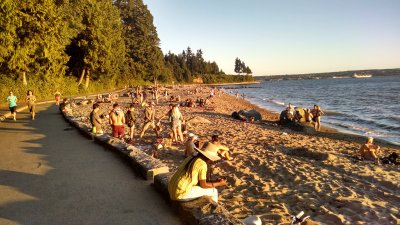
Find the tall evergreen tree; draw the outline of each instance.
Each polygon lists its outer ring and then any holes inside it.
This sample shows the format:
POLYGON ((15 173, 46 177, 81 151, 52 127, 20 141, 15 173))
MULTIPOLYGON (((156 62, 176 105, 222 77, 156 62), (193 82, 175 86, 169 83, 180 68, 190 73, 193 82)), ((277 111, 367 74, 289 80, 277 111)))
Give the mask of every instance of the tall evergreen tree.
POLYGON ((60 78, 64 75, 65 65, 68 58, 64 51, 64 46, 68 43, 67 30, 64 26, 64 22, 59 15, 62 14, 61 7, 57 7, 53 0, 40 0, 22 1, 4 0, 0 6, 1 13, 0 26, 2 29, 0 36, 0 67, 1 73, 10 74, 14 79, 20 77, 25 86, 29 79, 37 81, 51 82, 56 78, 60 78))
POLYGON ((124 58, 125 46, 122 37, 122 26, 118 10, 114 7, 110 1, 106 0, 93 1, 89 0, 77 0, 75 4, 79 4, 81 15, 80 14, 81 22, 84 28, 66 49, 71 58, 68 64, 71 70, 76 69, 80 72, 79 86, 85 78, 84 87, 88 89, 90 79, 96 80, 100 80, 104 79, 113 82, 118 74, 119 75, 124 62, 124 58))
POLYGON ((238 58, 236 58, 235 61, 234 72, 238 73, 240 76, 240 74, 242 71, 242 63, 240 59, 238 58))
POLYGON ((153 23, 153 17, 147 7, 142 0, 113 0, 114 4, 120 11, 121 18, 123 22, 124 35, 124 39, 126 47, 126 56, 128 64, 127 72, 134 78, 137 78, 145 80, 153 80, 159 76, 164 69, 163 53, 159 47, 159 40, 156 28, 153 23))

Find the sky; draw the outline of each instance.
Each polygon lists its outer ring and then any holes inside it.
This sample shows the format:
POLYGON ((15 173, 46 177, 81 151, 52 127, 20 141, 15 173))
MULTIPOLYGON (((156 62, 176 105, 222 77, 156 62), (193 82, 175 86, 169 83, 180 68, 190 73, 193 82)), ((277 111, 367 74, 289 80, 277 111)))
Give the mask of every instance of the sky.
POLYGON ((271 75, 292 74, 370 69, 400 68, 400 0, 273 0, 160 0, 144 0, 152 14, 161 42, 160 46, 164 53, 170 51, 177 54, 190 46, 192 50, 202 49, 204 58, 208 61, 215 61, 226 74, 234 74, 234 62, 237 57, 246 63, 252 70, 254 75, 271 75))

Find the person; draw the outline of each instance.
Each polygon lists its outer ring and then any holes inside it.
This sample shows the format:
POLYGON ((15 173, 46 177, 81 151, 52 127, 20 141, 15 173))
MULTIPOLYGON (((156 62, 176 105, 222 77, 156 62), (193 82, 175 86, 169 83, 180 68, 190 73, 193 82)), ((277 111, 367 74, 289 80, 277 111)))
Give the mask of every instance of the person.
POLYGON ((98 103, 94 103, 96 104, 93 104, 93 109, 90 114, 90 121, 92 125, 92 131, 93 133, 97 133, 102 134, 103 132, 101 124, 102 124, 102 120, 99 115, 98 113, 100 108, 100 105, 98 103))
POLYGON ((195 150, 196 146, 195 147, 195 142, 198 138, 195 134, 191 133, 188 135, 189 137, 185 144, 185 158, 191 156, 195 156, 197 155, 197 151, 195 150))
POLYGON ((305 111, 305 120, 308 124, 309 123, 312 121, 312 115, 311 110, 307 108, 305 111))
POLYGON ((316 131, 319 131, 320 129, 321 124, 320 119, 320 118, 324 113, 321 109, 319 105, 314 105, 314 107, 311 111, 312 117, 312 119, 314 123, 314 127, 316 131))
POLYGON ((179 144, 183 142, 183 136, 181 127, 182 125, 183 117, 181 113, 177 104, 173 106, 171 113, 171 122, 173 134, 173 138, 176 143, 179 144))
POLYGON ((211 144, 210 148, 217 148, 218 151, 217 151, 219 155, 221 155, 224 159, 228 160, 232 160, 233 158, 231 157, 229 152, 229 148, 228 148, 220 143, 219 136, 220 135, 212 135, 212 139, 210 143, 207 144, 209 145, 211 144))
POLYGON ((34 93, 30 90, 28 90, 26 100, 28 107, 29 110, 31 115, 31 119, 34 120, 35 120, 35 113, 36 97, 32 94, 34 93))
POLYGON ((123 112, 120 107, 118 103, 114 103, 113 106, 113 110, 110 112, 109 117, 109 121, 112 127, 112 135, 114 138, 118 138, 123 139, 124 137, 124 131, 125 117, 123 112))
POLYGON ((141 138, 143 138, 145 132, 151 127, 156 132, 157 138, 159 135, 157 128, 156 130, 155 117, 155 107, 154 109, 155 103, 153 102, 149 103, 151 104, 144 103, 143 105, 145 108, 145 114, 144 125, 141 132, 140 137, 141 138))
POLYGON ((369 160, 374 160, 376 164, 379 164, 379 160, 378 156, 380 149, 380 147, 374 143, 373 142, 374 139, 371 137, 369 137, 366 142, 366 143, 361 145, 359 152, 359 156, 360 155, 362 159, 369 160))
POLYGON ((216 203, 218 203, 218 192, 216 187, 226 185, 227 182, 225 178, 219 178, 214 181, 207 178, 208 165, 216 161, 220 160, 220 157, 218 156, 216 151, 212 151, 208 149, 201 150, 196 148, 199 153, 195 156, 191 156, 187 157, 179 167, 175 173, 171 178, 168 184, 168 190, 171 200, 180 201, 188 201, 204 196, 209 196, 216 203))
POLYGON ((61 94, 57 89, 55 93, 54 93, 56 105, 59 105, 60 98, 61 96, 61 94))
POLYGON ((134 104, 130 104, 130 105, 126 114, 125 115, 125 121, 129 129, 129 133, 130 139, 128 143, 132 143, 133 137, 135 126, 135 122, 134 117, 135 119, 134 113, 135 107, 134 109, 134 104))
POLYGON ((287 113, 287 117, 291 120, 293 120, 295 116, 295 110, 292 104, 290 103, 289 102, 287 109, 286 107, 287 113))
POLYGON ((16 113, 17 103, 18 99, 17 98, 13 93, 11 90, 9 93, 9 96, 7 97, 7 101, 9 105, 9 109, 13 117, 13 120, 16 121, 16 113))

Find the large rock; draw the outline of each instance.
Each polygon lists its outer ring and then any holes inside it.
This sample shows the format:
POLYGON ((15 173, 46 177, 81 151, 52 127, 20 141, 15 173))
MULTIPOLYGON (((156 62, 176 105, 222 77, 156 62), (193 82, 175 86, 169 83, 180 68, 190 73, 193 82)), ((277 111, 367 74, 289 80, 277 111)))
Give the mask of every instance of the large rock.
POLYGON ((129 146, 126 150, 130 151, 129 156, 132 159, 133 165, 142 175, 145 178, 152 181, 156 175, 169 172, 169 168, 163 163, 159 160, 152 157, 152 156, 148 155, 141 150, 133 146, 129 146))
POLYGON ((248 120, 249 119, 253 116, 256 121, 261 121, 262 119, 261 113, 257 112, 259 111, 253 110, 240 110, 238 113, 241 115, 245 116, 248 120))

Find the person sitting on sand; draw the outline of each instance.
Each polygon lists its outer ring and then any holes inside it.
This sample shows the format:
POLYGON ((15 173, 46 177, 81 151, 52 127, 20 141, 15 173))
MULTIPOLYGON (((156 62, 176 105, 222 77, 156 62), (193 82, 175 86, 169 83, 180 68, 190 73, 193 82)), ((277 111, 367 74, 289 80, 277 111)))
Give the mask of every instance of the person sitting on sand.
POLYGON ((219 178, 215 181, 207 180, 207 176, 208 164, 211 164, 216 161, 220 160, 220 157, 218 156, 216 151, 202 150, 195 148, 199 153, 195 156, 191 156, 185 159, 171 178, 168 184, 168 190, 171 200, 184 201, 189 201, 203 196, 207 196, 211 197, 214 202, 218 204, 218 190, 214 187, 222 186, 226 185, 227 181, 223 178, 219 178))
POLYGON ((221 155, 224 159, 228 160, 232 160, 233 159, 230 155, 229 150, 230 149, 220 143, 219 136, 217 135, 212 135, 212 140, 206 145, 206 149, 210 149, 215 150, 215 148, 219 155, 221 155))
POLYGON ((124 131, 125 117, 123 112, 120 107, 118 103, 114 103, 116 104, 113 104, 113 110, 110 112, 109 117, 109 121, 112 127, 112 134, 114 138, 118 138, 123 139, 124 137, 124 131))
POLYGON ((314 123, 314 127, 316 131, 319 131, 320 129, 321 124, 320 119, 320 117, 325 113, 321 110, 320 106, 316 105, 313 106, 315 107, 311 110, 312 118, 312 119, 314 123))
POLYGON ((144 103, 143 105, 145 108, 145 112, 144 125, 141 132, 140 137, 141 138, 143 138, 145 132, 151 127, 155 132, 158 138, 159 134, 157 128, 156 130, 155 115, 155 103, 153 102, 149 103, 151 104, 144 103))
POLYGON ((362 159, 369 160, 375 160, 373 161, 377 164, 379 164, 379 160, 378 155, 380 151, 380 147, 374 143, 373 142, 374 138, 370 137, 366 140, 368 141, 360 147, 359 153, 362 159))
POLYGON ((289 120, 293 120, 295 116, 295 110, 292 104, 290 103, 289 102, 287 109, 286 107, 287 112, 287 116, 289 120))
POLYGON ((90 114, 90 121, 92 125, 92 132, 94 133, 98 133, 102 134, 103 132, 101 125, 102 124, 102 120, 99 115, 98 113, 100 108, 98 103, 94 103, 96 104, 93 104, 93 109, 91 113, 90 114))
POLYGON ((191 133, 188 135, 189 137, 185 144, 185 158, 189 156, 195 156, 197 155, 197 151, 195 150, 196 146, 195 145, 195 141, 196 141, 198 137, 195 134, 191 133))

